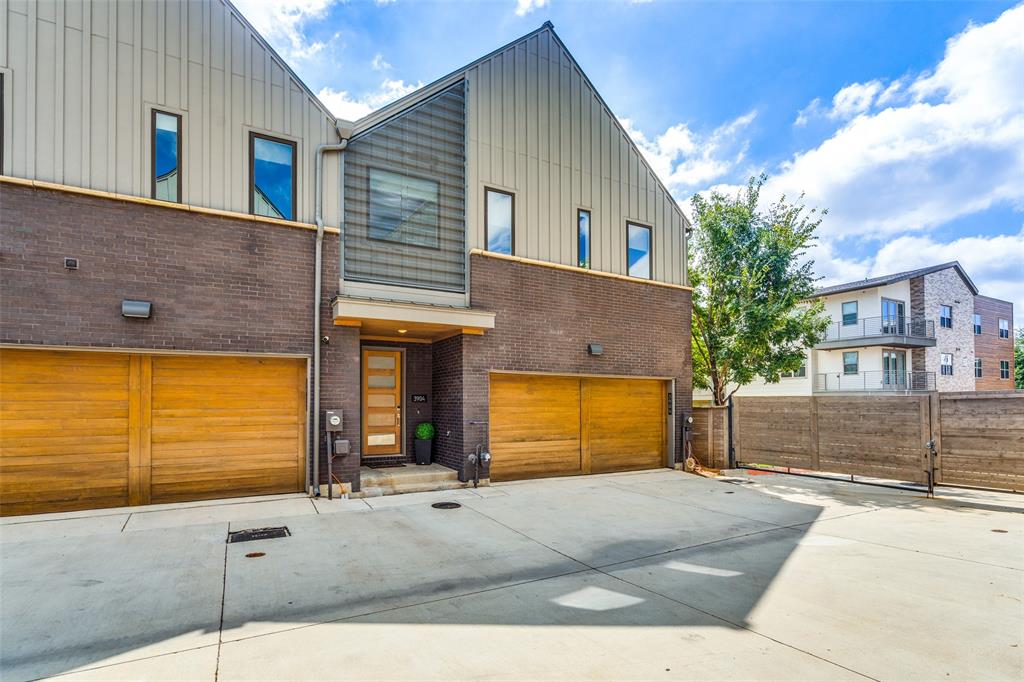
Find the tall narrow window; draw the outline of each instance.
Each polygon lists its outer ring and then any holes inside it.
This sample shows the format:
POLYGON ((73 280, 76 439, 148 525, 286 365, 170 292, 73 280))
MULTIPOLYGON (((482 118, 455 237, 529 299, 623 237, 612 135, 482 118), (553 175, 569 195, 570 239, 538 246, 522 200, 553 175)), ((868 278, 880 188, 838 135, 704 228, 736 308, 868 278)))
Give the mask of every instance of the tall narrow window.
POLYGON ((982 359, 975 359, 975 370, 974 374, 976 378, 982 378, 983 376, 982 359))
POLYGON ((0 175, 4 174, 4 159, 5 139, 4 118, 5 112, 4 105, 5 87, 4 74, 0 74, 0 175))
POLYGON ((250 132, 250 212, 256 215, 288 220, 295 220, 296 184, 296 143, 250 132))
POLYGON ((999 319, 998 322, 999 334, 999 338, 1009 338, 1009 325, 1008 320, 1004 319, 999 319))
POLYGON ((951 306, 945 305, 940 305, 940 327, 945 328, 952 328, 952 311, 951 306))
POLYGON ((1010 379, 1010 362, 1006 360, 1000 360, 1000 379, 1010 379))
POLYGON ((980 314, 973 314, 973 327, 975 335, 980 335, 982 332, 982 322, 980 314))
POLYGON ((181 148, 181 116, 160 111, 153 109, 152 114, 152 151, 151 190, 152 198, 172 202, 180 202, 182 197, 181 148))
POLYGON ((940 353, 940 370, 941 375, 953 376, 953 356, 949 353, 940 353))
POLYGON ((578 251, 577 266, 583 268, 591 268, 591 216, 590 211, 580 209, 578 212, 578 228, 577 239, 578 251))
POLYGON ((500 190, 485 189, 485 237, 488 251, 502 254, 511 255, 514 250, 514 195, 500 190))
POLYGON ((857 374, 859 371, 859 353, 856 351, 843 352, 843 370, 844 374, 857 374))
POLYGON ((854 325, 857 324, 858 318, 858 301, 851 301, 842 303, 842 322, 844 326, 854 325))
POLYGON ((652 231, 651 227, 631 223, 627 223, 627 271, 629 276, 647 279, 652 279, 651 255, 652 249, 652 231))

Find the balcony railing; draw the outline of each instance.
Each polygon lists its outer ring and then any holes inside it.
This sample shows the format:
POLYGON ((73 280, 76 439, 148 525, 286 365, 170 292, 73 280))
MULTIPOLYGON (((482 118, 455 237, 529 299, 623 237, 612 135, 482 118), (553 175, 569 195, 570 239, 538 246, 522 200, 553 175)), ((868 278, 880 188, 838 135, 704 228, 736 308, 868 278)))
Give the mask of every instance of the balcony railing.
POLYGON ((816 374, 812 392, 919 392, 935 390, 935 373, 923 371, 902 371, 876 370, 848 374, 840 372, 824 373, 816 374))
POLYGON ((916 318, 901 316, 878 316, 858 319, 855 323, 845 325, 842 321, 830 323, 823 341, 827 342, 893 335, 914 337, 924 339, 935 339, 934 320, 923 318, 916 318))

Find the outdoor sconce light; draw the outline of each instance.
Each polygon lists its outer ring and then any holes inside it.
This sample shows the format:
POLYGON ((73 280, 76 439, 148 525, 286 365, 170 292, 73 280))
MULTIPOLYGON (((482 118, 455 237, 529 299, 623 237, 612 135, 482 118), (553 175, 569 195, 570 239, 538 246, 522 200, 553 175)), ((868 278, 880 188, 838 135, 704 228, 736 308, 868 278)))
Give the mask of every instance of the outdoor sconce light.
POLYGON ((599 356, 603 354, 603 348, 601 344, 591 343, 587 345, 587 351, 589 355, 594 356, 599 356))
POLYGON ((148 301, 131 300, 127 299, 122 301, 122 316, 129 318, 150 318, 152 313, 152 303, 148 301))

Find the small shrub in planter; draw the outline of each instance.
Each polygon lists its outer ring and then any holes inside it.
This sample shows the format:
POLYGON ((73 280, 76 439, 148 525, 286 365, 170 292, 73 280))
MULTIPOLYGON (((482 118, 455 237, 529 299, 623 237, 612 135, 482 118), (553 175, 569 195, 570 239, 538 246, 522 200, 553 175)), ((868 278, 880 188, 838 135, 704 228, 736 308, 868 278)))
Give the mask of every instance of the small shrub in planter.
POLYGON ((435 428, 433 424, 429 422, 422 422, 416 426, 414 446, 416 462, 419 465, 425 465, 430 464, 432 452, 432 442, 435 436, 435 428))

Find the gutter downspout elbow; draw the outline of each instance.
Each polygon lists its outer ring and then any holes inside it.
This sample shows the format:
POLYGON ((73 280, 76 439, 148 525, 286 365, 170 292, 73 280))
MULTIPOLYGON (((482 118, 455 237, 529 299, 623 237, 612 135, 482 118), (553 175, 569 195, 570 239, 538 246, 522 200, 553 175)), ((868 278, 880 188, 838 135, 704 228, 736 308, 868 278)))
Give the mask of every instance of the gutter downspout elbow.
MULTIPOLYGON (((313 314, 313 372, 312 376, 313 390, 312 408, 313 412, 313 466, 311 495, 320 496, 320 478, 319 474, 320 458, 320 386, 321 338, 320 310, 322 294, 322 257, 324 232, 323 211, 323 189, 322 185, 323 169, 323 155, 328 152, 343 153, 347 147, 349 139, 336 127, 341 143, 318 145, 315 154, 315 217, 316 231, 315 254, 315 272, 313 314)), ((328 485, 332 483, 329 472, 328 485)), ((338 239, 345 238, 342 233, 338 239)))

